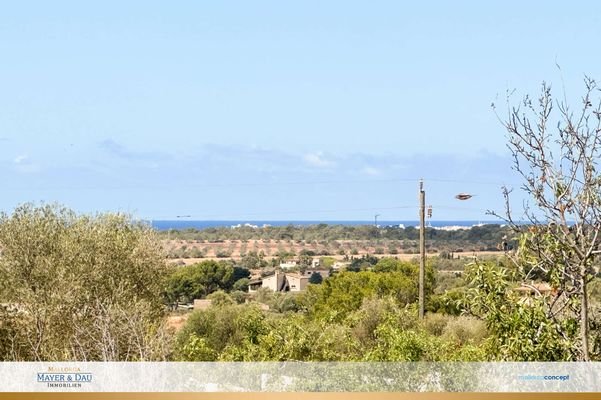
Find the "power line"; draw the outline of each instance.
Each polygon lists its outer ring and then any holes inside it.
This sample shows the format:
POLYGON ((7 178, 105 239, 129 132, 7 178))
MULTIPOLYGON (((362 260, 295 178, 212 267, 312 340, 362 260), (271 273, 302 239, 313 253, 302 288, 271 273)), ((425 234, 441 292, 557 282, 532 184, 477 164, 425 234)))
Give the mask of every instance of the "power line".
MULTIPOLYGON (((275 215, 311 213, 333 213, 342 212, 365 211, 393 210, 400 209, 406 209, 415 208, 415 204, 410 206, 377 207, 361 208, 333 209, 325 210, 316 210, 274 211, 251 213, 235 214, 224 217, 224 214, 202 215, 187 215, 186 218, 192 219, 196 218, 201 220, 212 219, 222 219, 226 220, 231 219, 245 219, 246 217, 250 217, 268 215, 275 215)), ((171 215, 168 216, 164 215, 162 216, 155 216, 152 220, 172 218, 176 220, 177 216, 171 215)))
POLYGON ((68 186, 24 187, 3 187, 3 190, 94 190, 129 189, 189 188, 193 187, 202 188, 213 188, 274 186, 315 185, 325 184, 329 185, 334 184, 384 183, 405 182, 413 182, 417 181, 416 179, 396 178, 392 179, 330 180, 300 181, 260 182, 239 182, 217 183, 197 183, 193 182, 189 183, 173 184, 169 183, 159 184, 151 184, 147 185, 141 184, 107 185, 101 186, 82 186, 72 185, 68 186))
POLYGON ((437 209, 446 210, 450 210, 469 211, 486 211, 486 209, 477 208, 473 207, 468 207, 448 206, 435 205, 431 206, 436 210, 437 209))
POLYGON ((456 179, 443 179, 429 178, 428 181, 430 182, 451 183, 474 184, 480 185, 511 186, 518 186, 522 183, 508 182, 503 182, 481 181, 464 180, 456 179))
MULTIPOLYGON (((109 185, 93 185, 46 186, 34 187, 30 186, 26 187, 3 187, 3 191, 44 190, 42 191, 71 190, 113 190, 136 189, 160 189, 191 188, 219 188, 242 187, 286 186, 321 185, 350 184, 366 184, 389 183, 415 183, 420 180, 413 178, 391 178, 389 179, 365 179, 343 180, 320 180, 298 181, 262 182, 238 182, 216 183, 198 183, 194 182, 175 184, 170 183, 158 184, 141 184, 137 183, 133 184, 109 185)), ((467 184, 478 185, 485 185, 504 186, 509 185, 518 186, 522 184, 515 183, 453 179, 429 178, 426 180, 430 182, 467 184)))
MULTIPOLYGON (((197 214, 187 214, 184 219, 180 216, 174 215, 166 215, 156 216, 147 219, 161 220, 178 219, 186 220, 207 220, 211 219, 230 220, 241 220, 259 216, 305 214, 309 213, 318 214, 329 213, 374 211, 375 212, 380 211, 406 209, 418 209, 417 205, 403 205, 401 206, 373 207, 355 208, 317 209, 319 210, 295 210, 269 211, 248 213, 230 214, 207 214, 203 215, 197 214)), ((443 210, 466 211, 485 213, 486 209, 471 207, 459 207, 451 206, 433 205, 433 210, 443 210)))
MULTIPOLYGON (((106 187, 88 186, 87 188, 93 190, 128 189, 144 188, 153 189, 167 188, 175 190, 179 188, 216 188, 289 185, 314 185, 325 184, 329 185, 342 184, 396 183, 400 182, 415 183, 420 180, 412 178, 393 178, 389 179, 370 179, 336 180, 295 181, 273 182, 230 182, 215 184, 206 184, 200 183, 180 185, 157 185, 149 186, 137 184, 106 187)), ((398 206, 326 209, 312 210, 299 210, 271 211, 248 213, 242 213, 225 217, 223 214, 201 215, 185 215, 185 219, 245 219, 262 216, 304 214, 311 213, 318 214, 329 213, 375 211, 406 209, 415 208, 415 205, 402 205, 398 206)), ((442 183, 480 184, 503 186, 501 183, 454 179, 432 178, 429 181, 442 183)), ((447 205, 434 205, 434 210, 452 210, 478 212, 484 213, 488 210, 478 208, 462 207, 447 205)), ((86 186, 72 187, 49 187, 45 190, 86 190, 86 186)), ((175 214, 167 216, 156 216, 149 219, 179 219, 175 214)), ((44 190, 43 188, 34 188, 34 190, 44 190)))

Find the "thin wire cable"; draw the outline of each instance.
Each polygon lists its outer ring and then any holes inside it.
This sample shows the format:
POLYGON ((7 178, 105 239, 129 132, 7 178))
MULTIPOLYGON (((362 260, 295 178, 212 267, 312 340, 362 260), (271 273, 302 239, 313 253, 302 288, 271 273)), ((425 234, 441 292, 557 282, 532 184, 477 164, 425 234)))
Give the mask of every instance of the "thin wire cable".
MULTIPOLYGON (((231 220, 242 220, 258 216, 269 215, 287 215, 313 213, 314 214, 365 211, 383 211, 390 210, 419 208, 417 204, 415 205, 389 206, 385 207, 346 208, 332 209, 308 210, 298 210, 270 211, 249 213, 231 214, 227 215, 223 214, 202 215, 188 214, 183 216, 169 215, 156 216, 148 219, 153 220, 179 220, 183 221, 190 220, 206 220, 210 219, 231 220)), ((464 207, 437 205, 432 205, 434 210, 454 210, 486 213, 486 209, 471 207, 464 207)))
POLYGON ((463 180, 455 179, 444 179, 430 178, 428 179, 424 178, 424 182, 429 182, 452 183, 472 184, 483 185, 490 185, 507 186, 511 185, 516 186, 522 185, 520 183, 510 182, 502 182, 480 181, 463 180))
MULTIPOLYGON (((185 188, 195 187, 202 188, 237 187, 295 185, 314 185, 325 184, 329 185, 340 184, 354 184, 361 183, 365 184, 376 183, 392 183, 397 182, 418 183, 420 179, 410 178, 392 178, 390 179, 373 179, 303 181, 275 182, 234 182, 218 184, 185 184, 185 188)), ((315 214, 366 211, 379 211, 388 210, 418 208, 417 205, 400 205, 402 206, 376 207, 339 209, 317 210, 272 211, 236 214, 225 217, 221 214, 203 215, 191 215, 186 214, 185 218, 189 220, 196 219, 204 220, 209 219, 246 219, 254 216, 302 214, 311 213, 315 214)), ((126 189, 138 189, 142 188, 153 189, 168 188, 174 190, 178 188, 173 185, 155 185, 151 186, 139 185, 120 185, 122 186, 102 187, 98 187, 90 186, 86 189, 97 190, 126 189)), ((484 185, 496 185, 503 186, 498 182, 492 182, 474 181, 457 179, 427 178, 425 182, 455 183, 484 185)), ((443 205, 434 205, 434 210, 455 210, 479 212, 485 213, 488 210, 470 207, 463 207, 443 205)), ((73 187, 33 188, 33 190, 85 190, 87 187, 73 187)), ((173 215, 167 216, 156 216, 152 218, 146 218, 149 220, 159 220, 163 219, 184 220, 181 216, 173 215)), ((3 188, 3 190, 11 190, 11 188, 3 188)), ((22 189, 12 189, 15 190, 24 190, 22 189)))
MULTIPOLYGON (((182 188, 189 188, 193 187, 200 188, 213 188, 244 187, 267 186, 273 186, 316 185, 325 184, 329 185, 334 184, 381 183, 406 182, 418 182, 419 179, 395 178, 389 179, 333 180, 298 181, 266 182, 241 182, 219 183, 185 183, 178 185, 182 188)), ((35 187, 3 187, 3 190, 89 190, 150 189, 173 188, 177 186, 170 183, 152 184, 147 185, 139 184, 112 185, 100 186, 57 186, 35 187)))
POLYGON ((174 220, 179 220, 183 221, 197 219, 203 220, 219 218, 219 219, 228 220, 232 219, 234 220, 245 219, 245 217, 249 217, 265 215, 284 215, 310 213, 331 213, 355 211, 370 211, 389 210, 419 208, 415 205, 410 206, 377 207, 361 208, 336 209, 322 210, 315 210, 277 211, 261 212, 229 215, 224 218, 224 214, 202 215, 186 215, 185 218, 178 218, 172 215, 168 216, 157 216, 149 219, 159 220, 168 218, 172 218, 174 220), (236 218, 232 217, 236 216, 236 218))
MULTIPOLYGON (((132 184, 110 185, 84 186, 72 185, 68 186, 12 187, 3 187, 3 191, 41 190, 45 191, 66 190, 113 190, 136 189, 163 189, 167 188, 171 189, 179 187, 182 188, 201 188, 205 189, 210 188, 247 187, 278 186, 315 185, 354 184, 393 183, 403 182, 408 183, 418 183, 420 179, 412 178, 392 178, 388 179, 366 179, 344 180, 287 181, 279 182, 240 182, 218 183, 188 183, 177 185, 171 183, 157 184, 132 184)), ((424 182, 455 183, 481 185, 485 185, 504 186, 509 185, 518 186, 521 184, 509 182, 499 182, 455 179, 429 178, 424 178, 424 182)))

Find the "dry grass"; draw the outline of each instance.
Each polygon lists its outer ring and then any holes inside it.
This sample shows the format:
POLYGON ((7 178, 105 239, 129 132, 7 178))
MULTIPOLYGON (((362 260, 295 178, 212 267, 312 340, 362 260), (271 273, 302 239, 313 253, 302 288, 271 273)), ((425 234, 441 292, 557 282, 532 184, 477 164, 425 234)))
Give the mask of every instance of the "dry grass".
POLYGON ((173 332, 178 332, 184 326, 186 322, 189 317, 190 313, 185 313, 187 314, 183 314, 171 315, 167 317, 166 326, 167 324, 168 329, 175 331, 173 332))

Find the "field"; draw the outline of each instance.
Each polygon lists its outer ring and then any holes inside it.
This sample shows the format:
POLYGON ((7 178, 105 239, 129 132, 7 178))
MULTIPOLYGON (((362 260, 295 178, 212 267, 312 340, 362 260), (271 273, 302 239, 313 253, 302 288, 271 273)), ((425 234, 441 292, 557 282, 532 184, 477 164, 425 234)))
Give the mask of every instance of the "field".
MULTIPOLYGON (((214 260, 223 259, 240 260, 250 252, 264 255, 265 260, 292 258, 304 253, 313 256, 328 256, 340 261, 352 257, 360 257, 368 254, 380 257, 396 257, 402 260, 412 260, 418 256, 418 246, 415 241, 405 240, 338 240, 320 241, 260 239, 238 240, 233 240, 208 241, 198 240, 163 240, 163 245, 173 262, 187 265, 210 259, 214 260)), ((482 249, 473 246, 464 248, 453 248, 455 258, 462 258, 478 256, 500 255, 504 252, 482 249)), ((435 248, 429 245, 428 255, 437 255, 441 253, 435 248)))

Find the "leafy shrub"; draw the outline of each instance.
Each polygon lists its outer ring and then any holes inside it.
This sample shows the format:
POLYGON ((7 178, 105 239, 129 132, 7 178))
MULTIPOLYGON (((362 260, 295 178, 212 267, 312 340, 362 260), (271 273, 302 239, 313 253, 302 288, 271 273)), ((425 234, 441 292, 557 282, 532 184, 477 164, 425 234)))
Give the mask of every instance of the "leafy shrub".
POLYGON ((480 344, 486 338, 488 334, 485 323, 482 321, 472 317, 462 316, 450 318, 442 333, 442 336, 461 345, 472 344, 480 344))
POLYGON ((221 352, 228 346, 237 346, 245 342, 256 342, 260 334, 266 332, 266 327, 264 323, 265 318, 259 308, 253 305, 225 305, 221 307, 211 307, 206 310, 193 312, 182 329, 177 336, 175 354, 176 359, 184 361, 214 361, 221 352), (215 359, 206 359, 206 358, 213 355, 215 359), (195 359, 196 355, 205 359, 195 359), (200 342, 197 338, 203 339, 200 342))
POLYGON ((219 290, 212 293, 207 296, 207 299, 211 300, 211 306, 215 307, 219 307, 233 305, 234 301, 228 294, 221 290, 219 290))
POLYGON ((436 336, 441 336, 446 327, 449 322, 449 317, 441 314, 435 313, 427 313, 422 323, 425 330, 430 334, 436 336))

